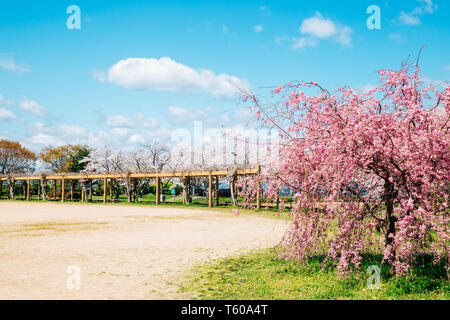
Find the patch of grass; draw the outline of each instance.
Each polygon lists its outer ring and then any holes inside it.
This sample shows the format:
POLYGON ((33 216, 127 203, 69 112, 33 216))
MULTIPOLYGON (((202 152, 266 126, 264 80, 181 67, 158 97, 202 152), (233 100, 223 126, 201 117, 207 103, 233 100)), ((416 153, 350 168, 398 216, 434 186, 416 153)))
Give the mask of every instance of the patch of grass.
POLYGON ((8 230, 2 230, 2 233, 9 234, 13 236, 44 236, 48 234, 48 232, 54 233, 67 232, 86 231, 97 230, 111 225, 107 222, 73 222, 69 223, 57 222, 45 222, 47 223, 29 224, 24 224, 19 228, 8 230))
POLYGON ((266 249, 239 256, 220 259, 210 263, 194 267, 181 282, 180 291, 195 299, 226 299, 237 300, 241 299, 260 300, 323 299, 450 299, 450 288, 446 271, 443 265, 434 266, 430 261, 413 269, 408 276, 394 276, 388 266, 381 266, 381 285, 379 289, 368 289, 367 280, 371 275, 366 273, 367 267, 371 265, 380 265, 381 255, 365 255, 362 262, 361 271, 346 279, 341 279, 334 268, 329 268, 322 272, 321 262, 323 257, 312 257, 306 264, 291 260, 278 259, 273 249, 266 249))

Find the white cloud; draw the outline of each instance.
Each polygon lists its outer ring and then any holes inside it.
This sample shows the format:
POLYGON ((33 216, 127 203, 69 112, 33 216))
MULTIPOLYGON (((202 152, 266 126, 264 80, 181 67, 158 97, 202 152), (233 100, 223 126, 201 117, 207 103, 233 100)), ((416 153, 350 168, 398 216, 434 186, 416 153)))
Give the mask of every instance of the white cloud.
POLYGON ((31 137, 31 142, 36 145, 40 145, 44 146, 48 145, 57 146, 63 145, 63 141, 59 138, 51 135, 40 133, 31 137))
POLYGON ((406 13, 403 11, 400 12, 399 20, 401 24, 406 25, 419 25, 421 22, 419 18, 418 17, 411 14, 406 13))
POLYGON ((263 26, 261 25, 255 25, 254 27, 254 31, 258 33, 263 31, 263 26))
POLYGON ((294 49, 301 49, 305 47, 312 47, 317 46, 318 42, 316 39, 312 38, 303 38, 305 37, 299 38, 295 38, 295 37, 291 39, 293 42, 291 46, 294 49))
POLYGON ((36 130, 40 131, 44 131, 46 128, 44 124, 40 122, 37 122, 33 125, 36 130))
POLYGON ((206 113, 202 110, 198 109, 192 110, 186 108, 174 106, 169 106, 166 113, 170 120, 171 120, 176 123, 184 123, 188 121, 200 120, 206 117, 206 113))
POLYGON ((138 134, 134 134, 128 139, 129 143, 136 144, 144 144, 146 140, 142 135, 138 134))
POLYGON ((86 129, 82 127, 77 125, 70 125, 62 124, 64 125, 59 125, 58 130, 61 134, 61 135, 75 137, 83 137, 87 135, 86 129))
POLYGON ((125 128, 113 128, 111 131, 112 134, 119 137, 124 137, 129 135, 129 134, 133 132, 129 129, 125 128))
POLYGON ((37 102, 36 101, 25 98, 19 103, 19 107, 23 109, 24 110, 32 112, 34 115, 41 116, 45 115, 46 111, 46 108, 41 105, 37 102))
POLYGON ((409 12, 401 11, 398 19, 400 23, 400 24, 407 25, 417 25, 421 24, 420 16, 426 14, 430 14, 435 13, 433 12, 437 10, 437 5, 433 5, 432 0, 419 0, 417 1, 421 4, 420 5, 416 7, 411 11, 409 12))
MULTIPOLYGON (((329 19, 323 17, 319 11, 314 16, 303 20, 299 29, 301 34, 306 36, 299 38, 293 37, 291 47, 295 49, 299 49, 310 46, 316 46, 319 44, 319 40, 324 39, 332 38, 342 46, 350 46, 351 44, 353 30, 347 26, 338 24, 329 19)), ((281 43, 285 37, 275 39, 277 43, 281 43)))
POLYGON ((351 44, 351 35, 353 32, 349 27, 345 26, 340 29, 339 29, 337 34, 336 39, 342 46, 350 46, 351 44))
POLYGON ((301 34, 308 34, 320 38, 327 38, 332 36, 336 34, 336 29, 335 25, 332 21, 328 19, 324 19, 320 13, 316 13, 315 17, 304 19, 302 22, 300 29, 301 34))
POLYGON ((31 69, 32 68, 28 65, 20 65, 16 63, 15 59, 11 58, 0 58, 0 68, 2 68, 9 71, 21 73, 25 72, 29 72, 31 69))
POLYGON ((124 116, 119 115, 116 115, 108 117, 106 122, 107 126, 116 127, 131 127, 133 126, 133 122, 126 117, 124 116))
POLYGON ((5 100, 1 94, 0 95, 0 105, 14 105, 15 103, 14 101, 10 100, 5 100))
POLYGON ((136 113, 133 117, 136 119, 130 119, 126 117, 121 115, 117 115, 109 116, 106 121, 106 125, 112 127, 124 127, 133 128, 131 127, 138 128, 142 127, 145 128, 153 128, 157 127, 159 123, 156 119, 150 117, 146 117, 140 113, 136 113))
POLYGON ((108 81, 122 87, 136 89, 142 89, 173 92, 188 91, 199 91, 206 92, 217 97, 233 97, 240 93, 237 88, 245 89, 249 89, 249 84, 247 80, 243 80, 237 77, 224 74, 216 74, 212 71, 207 69, 200 69, 196 70, 190 67, 177 62, 167 57, 163 57, 159 59, 151 58, 130 58, 119 61, 110 68, 107 75, 108 81))
POLYGON ((16 117, 13 112, 4 108, 0 108, 0 120, 11 120, 16 118, 16 117))
POLYGON ((136 115, 135 113, 136 120, 135 125, 139 127, 148 128, 156 128, 159 124, 158 120, 155 119, 151 117, 146 117, 142 114, 138 113, 136 115))

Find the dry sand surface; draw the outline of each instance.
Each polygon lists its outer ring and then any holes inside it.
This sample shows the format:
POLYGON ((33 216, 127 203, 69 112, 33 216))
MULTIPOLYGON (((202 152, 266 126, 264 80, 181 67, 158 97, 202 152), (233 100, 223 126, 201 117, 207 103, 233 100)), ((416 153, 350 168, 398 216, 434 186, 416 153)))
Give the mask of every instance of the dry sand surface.
POLYGON ((190 298, 178 292, 175 282, 193 265, 217 258, 275 245, 279 242, 287 226, 287 221, 252 215, 236 216, 232 213, 207 210, 111 205, 93 205, 45 203, 0 202, 0 299, 177 299, 190 298), (79 270, 79 289, 76 288, 77 270, 79 270))

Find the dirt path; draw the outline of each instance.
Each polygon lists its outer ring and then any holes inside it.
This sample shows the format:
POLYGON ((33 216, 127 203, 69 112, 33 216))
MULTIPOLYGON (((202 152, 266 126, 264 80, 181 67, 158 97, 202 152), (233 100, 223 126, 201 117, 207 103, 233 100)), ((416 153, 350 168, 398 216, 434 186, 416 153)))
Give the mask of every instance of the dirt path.
POLYGON ((0 202, 0 299, 167 299, 188 298, 177 292, 177 286, 169 284, 193 265, 207 260, 274 245, 280 240, 287 226, 286 221, 250 215, 236 216, 231 213, 202 210, 129 206, 5 202, 0 202))

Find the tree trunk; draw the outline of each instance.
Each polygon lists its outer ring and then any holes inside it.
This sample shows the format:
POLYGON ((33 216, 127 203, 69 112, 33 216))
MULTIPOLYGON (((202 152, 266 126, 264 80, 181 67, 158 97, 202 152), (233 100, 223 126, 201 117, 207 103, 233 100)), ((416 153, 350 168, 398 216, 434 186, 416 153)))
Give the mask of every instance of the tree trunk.
POLYGON ((128 198, 128 202, 132 202, 132 184, 130 179, 127 179, 127 182, 125 187, 127 196, 128 198))
POLYGON ((81 198, 83 200, 86 202, 88 198, 87 189, 87 181, 86 179, 82 179, 81 181, 80 179, 81 193, 82 193, 81 198))
POLYGON ((47 183, 46 179, 43 179, 42 177, 41 182, 41 192, 43 200, 46 201, 48 200, 48 198, 46 190, 47 183))
POLYGON ((15 183, 14 179, 10 179, 8 182, 9 186, 9 198, 13 200, 15 200, 15 183))
POLYGON ((188 177, 183 177, 182 181, 183 191, 183 202, 184 204, 188 204, 192 202, 192 200, 190 192, 190 178, 188 177))
POLYGON ((115 199, 118 200, 119 200, 120 194, 120 185, 118 182, 115 186, 115 199))
POLYGON ((394 196, 395 198, 394 184, 386 180, 384 187, 384 199, 386 208, 385 231, 385 248, 391 252, 391 256, 387 259, 395 259, 395 251, 392 247, 394 239, 394 237, 389 235, 395 235, 396 230, 395 226, 397 219, 394 215, 394 196))
POLYGON ((236 180, 234 176, 230 181, 230 187, 232 202, 233 205, 236 205, 236 195, 235 184, 235 180, 236 180))

